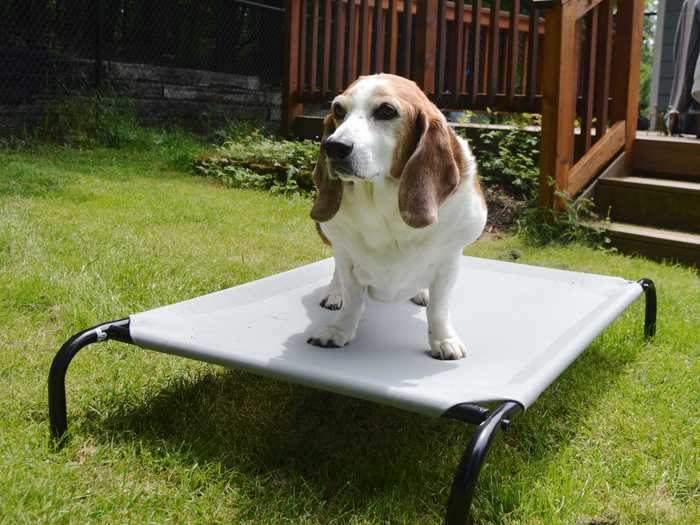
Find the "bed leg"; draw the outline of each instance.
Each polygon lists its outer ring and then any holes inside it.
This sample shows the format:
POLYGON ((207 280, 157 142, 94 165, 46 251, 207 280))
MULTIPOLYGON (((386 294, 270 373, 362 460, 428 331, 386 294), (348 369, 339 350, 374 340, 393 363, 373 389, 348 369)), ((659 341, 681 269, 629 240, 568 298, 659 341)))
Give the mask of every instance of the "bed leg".
POLYGON ((98 325, 89 329, 79 332, 66 341, 55 356, 50 369, 48 380, 48 398, 50 426, 52 437, 60 443, 67 429, 67 415, 65 385, 65 378, 69 364, 78 352, 87 345, 109 339, 117 340, 128 343, 133 343, 129 331, 129 318, 98 325))
POLYGON ((646 339, 650 339, 654 337, 656 332, 657 304, 657 301, 655 285, 651 279, 644 278, 638 281, 642 288, 645 294, 645 310, 644 335, 646 339))
POLYGON ((477 426, 467 449, 460 462, 454 478, 448 503, 445 521, 446 525, 462 525, 472 523, 470 513, 471 503, 480 469, 487 452, 499 429, 506 429, 510 423, 509 417, 523 409, 518 402, 508 401, 493 410, 485 420, 477 426))

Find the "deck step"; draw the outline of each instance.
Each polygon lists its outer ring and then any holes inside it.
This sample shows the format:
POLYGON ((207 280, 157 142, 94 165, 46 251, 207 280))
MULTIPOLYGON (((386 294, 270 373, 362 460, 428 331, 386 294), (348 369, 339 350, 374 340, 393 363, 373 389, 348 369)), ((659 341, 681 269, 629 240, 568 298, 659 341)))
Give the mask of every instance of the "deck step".
POLYGON ((594 197, 598 213, 616 222, 626 223, 685 231, 692 233, 700 233, 700 182, 652 177, 628 176, 630 177, 601 177, 596 185, 594 197))
POLYGON ((612 245, 624 253, 641 255, 656 260, 666 260, 688 264, 700 267, 700 234, 696 234, 616 222, 604 225, 611 240, 612 245))
POLYGON ((700 140, 696 139, 676 137, 668 137, 657 135, 646 135, 638 134, 635 143, 633 151, 633 167, 636 172, 653 176, 671 177, 686 180, 700 181, 700 140))

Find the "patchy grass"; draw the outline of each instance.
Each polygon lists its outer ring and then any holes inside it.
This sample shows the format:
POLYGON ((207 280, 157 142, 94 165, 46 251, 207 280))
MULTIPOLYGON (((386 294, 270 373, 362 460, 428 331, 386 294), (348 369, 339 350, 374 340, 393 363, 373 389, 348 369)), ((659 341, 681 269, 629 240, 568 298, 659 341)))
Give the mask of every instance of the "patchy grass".
MULTIPOLYGON (((70 367, 68 390, 72 435, 65 448, 55 453, 49 448, 46 406, 46 374, 56 349, 70 334, 91 324, 241 283, 329 256, 308 217, 309 200, 247 190, 226 190, 212 179, 190 176, 174 148, 82 151, 39 146, 28 151, 0 151, 0 452, 0 521, 8 523, 64 522, 147 523, 440 523, 452 475, 469 437, 461 425, 151 352, 114 342, 86 348, 70 367)), ((485 464, 475 505, 478 524, 700 524, 700 278, 688 269, 612 255, 579 246, 533 248, 513 236, 482 241, 469 250, 472 254, 561 268, 655 279, 659 290, 659 333, 653 344, 643 342, 641 301, 610 327, 513 427, 485 464)))

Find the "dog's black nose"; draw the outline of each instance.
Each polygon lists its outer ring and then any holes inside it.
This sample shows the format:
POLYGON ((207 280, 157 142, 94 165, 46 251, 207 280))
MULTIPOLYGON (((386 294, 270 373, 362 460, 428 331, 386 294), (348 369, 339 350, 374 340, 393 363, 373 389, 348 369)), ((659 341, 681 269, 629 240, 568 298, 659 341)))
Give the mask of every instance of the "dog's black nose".
POLYGON ((348 144, 338 141, 326 141, 324 145, 325 152, 328 157, 333 160, 342 160, 346 158, 351 152, 353 148, 353 144, 348 144))

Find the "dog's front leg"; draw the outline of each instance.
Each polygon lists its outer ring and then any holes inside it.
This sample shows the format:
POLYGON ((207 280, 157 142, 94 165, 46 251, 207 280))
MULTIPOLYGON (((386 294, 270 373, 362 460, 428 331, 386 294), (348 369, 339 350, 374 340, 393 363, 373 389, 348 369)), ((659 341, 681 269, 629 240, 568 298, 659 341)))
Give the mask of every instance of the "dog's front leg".
POLYGON ((446 360, 453 360, 460 359, 466 356, 465 346, 457 335, 450 320, 449 309, 452 290, 457 279, 461 254, 457 254, 444 262, 438 269, 429 289, 430 300, 427 306, 427 315, 431 353, 434 358, 446 360))
POLYGON ((334 271, 333 278, 323 294, 319 304, 322 307, 331 310, 339 310, 342 306, 342 287, 337 263, 334 271))
POLYGON ((327 347, 341 347, 347 344, 354 338, 365 307, 365 300, 366 290, 357 280, 352 271, 352 260, 343 253, 336 249, 335 257, 336 271, 340 279, 343 305, 333 322, 325 326, 315 330, 306 342, 316 346, 327 347))

